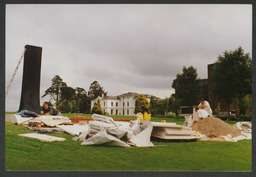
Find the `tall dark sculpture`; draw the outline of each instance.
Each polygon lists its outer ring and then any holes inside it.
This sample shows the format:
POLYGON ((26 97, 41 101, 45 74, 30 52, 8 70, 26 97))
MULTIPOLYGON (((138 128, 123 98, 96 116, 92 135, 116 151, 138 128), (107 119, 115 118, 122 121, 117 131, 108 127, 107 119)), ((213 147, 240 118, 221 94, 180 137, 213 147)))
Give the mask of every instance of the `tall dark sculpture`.
POLYGON ((42 49, 43 48, 35 46, 27 45, 25 47, 26 49, 24 57, 23 78, 22 84, 22 88, 20 104, 19 111, 22 110, 27 110, 35 112, 39 114, 40 112, 40 86, 41 66, 41 61, 42 49))

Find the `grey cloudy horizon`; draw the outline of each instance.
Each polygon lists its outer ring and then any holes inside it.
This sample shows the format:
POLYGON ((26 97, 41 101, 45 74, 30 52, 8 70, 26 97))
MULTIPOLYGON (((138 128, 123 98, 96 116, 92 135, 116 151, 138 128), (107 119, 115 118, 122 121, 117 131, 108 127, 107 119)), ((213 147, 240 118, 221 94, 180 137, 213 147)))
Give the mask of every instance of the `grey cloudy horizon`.
MULTIPOLYGON (((175 91, 170 87, 177 73, 182 73, 183 66, 188 67, 192 65, 197 69, 199 78, 207 78, 207 65, 215 62, 218 56, 226 50, 233 50, 241 46, 251 57, 252 49, 252 5, 176 5, 172 4, 164 5, 149 5, 145 4, 137 5, 128 4, 122 5, 118 4, 92 5, 87 4, 81 5, 6 5, 6 88, 26 44, 43 47, 42 56, 40 96, 42 96, 47 88, 51 86, 51 79, 58 74, 68 86, 84 88, 87 92, 92 81, 98 81, 111 96, 119 95, 126 92, 133 92, 151 94, 162 98, 170 96, 175 91)), ((22 79, 23 62, 18 71, 6 100, 6 111, 17 111, 19 107, 22 79)), ((41 102, 48 101, 49 97, 41 98, 41 102)))

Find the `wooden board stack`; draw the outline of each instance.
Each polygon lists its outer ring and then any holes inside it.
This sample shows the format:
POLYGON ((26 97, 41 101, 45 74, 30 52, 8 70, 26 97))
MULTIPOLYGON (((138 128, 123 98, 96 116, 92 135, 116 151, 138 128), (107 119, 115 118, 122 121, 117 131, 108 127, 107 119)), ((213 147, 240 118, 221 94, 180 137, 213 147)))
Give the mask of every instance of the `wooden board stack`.
POLYGON ((193 133, 192 128, 187 127, 178 125, 175 124, 177 123, 167 123, 155 122, 151 122, 153 125, 153 130, 151 136, 154 137, 161 139, 168 140, 193 140, 197 139, 194 135, 193 137, 194 131, 193 133))

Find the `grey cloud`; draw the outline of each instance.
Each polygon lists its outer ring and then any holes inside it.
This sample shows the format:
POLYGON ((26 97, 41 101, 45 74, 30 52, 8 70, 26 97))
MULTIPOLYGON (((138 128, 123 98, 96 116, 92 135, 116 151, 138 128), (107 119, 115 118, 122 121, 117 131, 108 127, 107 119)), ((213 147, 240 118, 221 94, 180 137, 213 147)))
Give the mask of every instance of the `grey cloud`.
MULTIPOLYGON (((38 45, 43 47, 41 94, 50 86, 52 77, 58 73, 67 84, 73 87, 84 87, 87 91, 89 86, 94 80, 98 80, 100 84, 110 92, 117 92, 143 90, 155 92, 158 88, 164 94, 166 89, 171 89, 171 83, 177 73, 181 73, 183 67, 192 65, 197 68, 199 77, 207 78, 207 65, 216 61, 219 54, 226 50, 233 50, 240 45, 248 52, 252 51, 251 41, 252 35, 252 15, 251 6, 246 5, 123 5, 109 5, 7 5, 6 32, 7 47, 6 78, 10 78, 25 44, 38 45)), ((15 82, 22 82, 17 80, 15 82)))

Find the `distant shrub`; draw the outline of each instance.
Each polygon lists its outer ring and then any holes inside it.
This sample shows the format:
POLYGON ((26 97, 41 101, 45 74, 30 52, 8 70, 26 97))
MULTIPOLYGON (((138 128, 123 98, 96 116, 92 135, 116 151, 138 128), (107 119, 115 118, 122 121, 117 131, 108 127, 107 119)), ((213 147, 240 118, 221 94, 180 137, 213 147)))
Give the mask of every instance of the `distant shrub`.
POLYGON ((245 114, 246 115, 240 114, 239 119, 240 117, 240 121, 251 121, 252 119, 251 115, 245 114))

